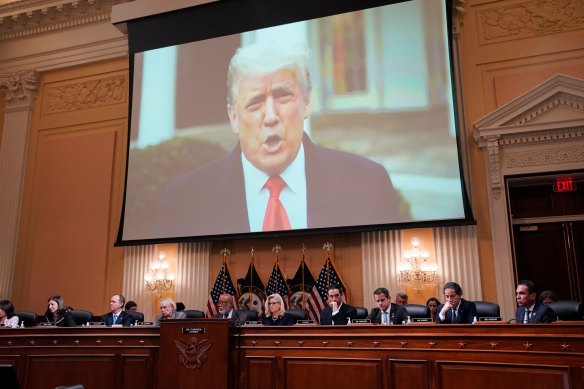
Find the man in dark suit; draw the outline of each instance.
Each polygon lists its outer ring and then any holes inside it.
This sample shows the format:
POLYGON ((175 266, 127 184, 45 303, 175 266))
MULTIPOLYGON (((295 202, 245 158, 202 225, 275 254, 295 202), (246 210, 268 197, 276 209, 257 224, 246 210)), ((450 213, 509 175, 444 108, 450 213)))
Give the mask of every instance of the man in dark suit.
POLYGON ((477 310, 475 304, 462 298, 463 293, 460 285, 454 282, 448 282, 443 286, 443 291, 446 302, 440 305, 437 310, 439 313, 437 323, 442 324, 472 324, 477 315, 477 310))
POLYGON ((238 49, 231 61, 228 74, 228 114, 232 130, 239 137, 239 143, 228 155, 175 179, 166 188, 159 203, 154 227, 156 237, 202 235, 375 224, 406 221, 398 206, 398 198, 387 172, 383 166, 360 156, 315 145, 304 131, 304 121, 310 114, 310 87, 307 47, 276 47, 264 43, 238 49))
POLYGON ((221 318, 234 320, 236 325, 239 326, 243 325, 247 319, 247 314, 243 311, 233 310, 233 296, 227 293, 223 293, 225 294, 221 294, 218 300, 219 312, 212 317, 215 318, 221 318))
POLYGON ((407 320, 408 313, 404 307, 391 303, 391 297, 388 290, 382 287, 375 290, 373 294, 377 305, 377 307, 372 309, 368 317, 373 324, 401 324, 407 320))
POLYGON ((135 318, 129 313, 123 310, 125 302, 125 297, 119 294, 112 296, 109 303, 110 309, 110 313, 104 314, 101 318, 101 322, 103 322, 109 326, 116 325, 127 326, 131 326, 135 318))
POLYGON ((516 299, 518 306, 516 313, 516 323, 549 323, 557 320, 557 315, 549 306, 538 302, 537 297, 538 293, 538 289, 535 283, 530 280, 522 280, 518 285, 516 291, 516 299))
POLYGON ((340 292, 340 287, 336 285, 329 286, 327 293, 327 302, 328 306, 323 309, 320 314, 320 325, 348 325, 349 319, 354 320, 357 315, 355 308, 347 304, 343 303, 340 292))

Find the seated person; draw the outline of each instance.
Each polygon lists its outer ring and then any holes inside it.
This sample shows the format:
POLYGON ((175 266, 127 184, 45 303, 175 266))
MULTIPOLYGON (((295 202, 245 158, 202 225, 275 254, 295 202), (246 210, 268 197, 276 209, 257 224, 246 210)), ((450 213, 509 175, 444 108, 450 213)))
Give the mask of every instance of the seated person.
POLYGON ((177 312, 181 312, 185 310, 186 307, 185 307, 184 303, 180 302, 176 302, 176 310, 177 312))
POLYGON ((285 312, 285 310, 282 297, 278 293, 268 296, 265 305, 265 310, 266 314, 262 314, 261 318, 262 324, 267 325, 274 326, 278 326, 293 325, 294 321, 293 317, 289 314, 285 312))
POLYGON ((538 299, 540 303, 547 305, 560 300, 560 298, 553 291, 547 290, 542 292, 541 292, 538 299))
POLYGON ((47 323, 52 323, 57 326, 64 327, 75 327, 76 324, 72 315, 65 305, 63 298, 58 295, 54 295, 56 296, 51 296, 48 300, 48 307, 45 313, 45 319, 47 323))
POLYGON ((518 306, 516 313, 516 323, 531 323, 549 323, 557 320, 557 316, 553 309, 548 306, 537 301, 537 296, 538 290, 536 284, 530 280, 523 280, 519 282, 516 291, 516 299, 518 306))
POLYGON ((340 287, 336 285, 331 285, 327 292, 327 302, 328 306, 321 311, 320 318, 320 325, 344 325, 348 324, 349 319, 354 320, 357 315, 355 308, 342 302, 340 291, 340 287))
POLYGON ((234 320, 237 326, 243 325, 247 319, 247 315, 242 311, 237 311, 233 309, 233 296, 227 293, 224 293, 219 296, 218 302, 219 308, 219 312, 212 317, 215 318, 219 318, 230 319, 234 320))
POLYGON ((373 324, 401 324, 407 320, 408 313, 404 307, 391 303, 391 297, 388 290, 382 287, 377 289, 373 292, 377 307, 372 309, 368 317, 373 324))
POLYGON ((477 314, 476 305, 472 302, 462 298, 463 293, 460 285, 454 282, 448 282, 443 286, 443 291, 446 302, 438 307, 437 310, 439 313, 437 323, 442 324, 472 324, 477 314))
POLYGON ((408 296, 407 294, 402 292, 398 292, 397 294, 396 292, 396 299, 395 304, 401 306, 408 304, 408 296))
POLYGON ((432 297, 427 300, 426 305, 430 312, 431 318, 434 323, 438 320, 438 312, 437 307, 441 304, 439 300, 436 297, 432 297))
POLYGON ((3 326, 7 328, 17 328, 19 323, 19 317, 14 315, 14 307, 11 301, 7 300, 0 300, 0 326, 3 326))
POLYGON ((124 309, 125 311, 136 312, 137 312, 137 303, 131 300, 127 302, 126 303, 124 309))
POLYGON ((174 301, 170 298, 165 298, 160 301, 160 306, 161 314, 157 317, 155 321, 155 325, 159 326, 161 320, 174 319, 187 319, 185 312, 176 312, 176 305, 174 301))
POLYGON ((109 326, 116 325, 127 327, 127 326, 131 326, 134 321, 134 317, 129 313, 121 309, 124 307, 125 301, 125 296, 118 294, 111 297, 109 304, 110 312, 102 316, 100 321, 104 323, 109 326))

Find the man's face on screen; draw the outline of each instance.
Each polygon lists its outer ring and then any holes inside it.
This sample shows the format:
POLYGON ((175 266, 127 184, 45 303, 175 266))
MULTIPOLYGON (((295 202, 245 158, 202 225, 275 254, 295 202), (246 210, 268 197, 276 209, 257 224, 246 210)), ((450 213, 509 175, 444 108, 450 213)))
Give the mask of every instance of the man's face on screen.
POLYGON ((283 69, 270 74, 243 76, 238 79, 232 104, 227 107, 233 131, 238 134, 243 152, 246 157, 255 167, 271 176, 277 175, 284 171, 296 157, 301 144, 304 131, 303 122, 309 113, 309 103, 305 99, 293 70, 283 69))

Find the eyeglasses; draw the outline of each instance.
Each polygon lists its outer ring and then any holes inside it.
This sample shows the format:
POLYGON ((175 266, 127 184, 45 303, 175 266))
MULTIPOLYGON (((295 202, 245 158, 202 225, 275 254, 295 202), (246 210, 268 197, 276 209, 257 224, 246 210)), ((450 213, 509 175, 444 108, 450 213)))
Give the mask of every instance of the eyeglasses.
POLYGON ((280 302, 269 302, 268 305, 273 305, 280 304, 280 302))
POLYGON ((218 304, 222 305, 229 304, 230 304, 230 301, 218 301, 218 304))

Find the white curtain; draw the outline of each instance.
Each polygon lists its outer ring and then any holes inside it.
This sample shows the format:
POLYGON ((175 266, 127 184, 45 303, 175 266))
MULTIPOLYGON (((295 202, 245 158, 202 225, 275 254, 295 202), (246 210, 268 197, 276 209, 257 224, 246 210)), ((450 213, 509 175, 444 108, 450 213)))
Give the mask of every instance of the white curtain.
POLYGON ((463 291, 464 298, 468 300, 482 300, 482 295, 480 269, 476 233, 476 226, 457 226, 453 227, 442 227, 434 229, 434 237, 436 253, 436 263, 438 267, 438 273, 443 284, 450 281, 458 283, 461 287, 463 291))
POLYGON ((177 301, 183 302, 187 309, 196 309, 205 312, 209 290, 208 286, 209 270, 209 250, 210 242, 193 242, 191 243, 182 243, 178 245, 177 270, 177 286, 176 295, 177 301))
POLYGON ((149 269, 151 263, 158 259, 155 245, 143 245, 139 246, 129 246, 125 248, 123 282, 122 293, 127 300, 132 300, 136 302, 138 306, 138 311, 145 313, 145 321, 152 321, 151 312, 151 295, 145 291, 144 284, 144 276, 149 269))
POLYGON ((402 286, 398 284, 398 264, 401 257, 401 231, 397 230, 385 231, 366 232, 362 233, 362 256, 363 278, 363 287, 364 305, 367 307, 374 306, 373 291, 379 287, 386 287, 389 291, 391 296, 395 296, 395 293, 403 290, 402 286))

